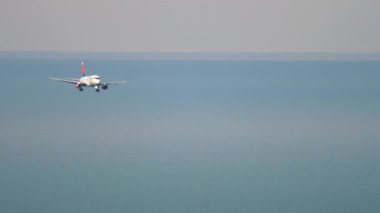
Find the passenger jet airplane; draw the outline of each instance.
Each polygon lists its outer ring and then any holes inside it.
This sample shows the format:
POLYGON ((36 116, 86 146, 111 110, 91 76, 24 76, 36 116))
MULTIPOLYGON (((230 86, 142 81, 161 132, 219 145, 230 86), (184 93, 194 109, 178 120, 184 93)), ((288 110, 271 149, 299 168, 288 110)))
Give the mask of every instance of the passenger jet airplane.
POLYGON ((82 92, 83 91, 83 87, 94 87, 96 92, 100 92, 100 87, 103 91, 104 90, 108 89, 108 86, 112 84, 120 84, 128 82, 126 81, 107 82, 102 82, 102 81, 99 75, 95 75, 87 76, 86 77, 84 64, 82 61, 81 66, 81 70, 82 76, 80 79, 70 78, 62 79, 50 77, 50 79, 66 83, 74 84, 77 89, 82 92))

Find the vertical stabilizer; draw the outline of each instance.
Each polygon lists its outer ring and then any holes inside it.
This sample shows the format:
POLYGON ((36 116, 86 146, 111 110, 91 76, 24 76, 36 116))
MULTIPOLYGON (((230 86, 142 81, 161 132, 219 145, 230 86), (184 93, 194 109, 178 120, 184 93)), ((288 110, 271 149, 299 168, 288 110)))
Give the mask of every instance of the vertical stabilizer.
POLYGON ((83 61, 81 64, 81 72, 82 76, 85 76, 85 69, 83 61))

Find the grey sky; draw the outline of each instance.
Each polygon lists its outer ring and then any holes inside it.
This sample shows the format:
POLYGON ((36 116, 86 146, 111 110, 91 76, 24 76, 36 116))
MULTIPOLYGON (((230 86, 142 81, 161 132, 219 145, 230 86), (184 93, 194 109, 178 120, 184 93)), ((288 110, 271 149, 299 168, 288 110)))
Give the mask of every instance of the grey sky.
POLYGON ((377 24, 380 19, 380 1, 376 0, 264 0, 159 0, 111 0, 107 1, 87 0, 2 0, 0 4, 0 51, 34 50, 45 51, 157 51, 161 52, 178 51, 209 51, 213 52, 226 51, 236 52, 241 51, 257 52, 276 51, 284 52, 291 51, 346 52, 380 52, 380 29, 377 24))

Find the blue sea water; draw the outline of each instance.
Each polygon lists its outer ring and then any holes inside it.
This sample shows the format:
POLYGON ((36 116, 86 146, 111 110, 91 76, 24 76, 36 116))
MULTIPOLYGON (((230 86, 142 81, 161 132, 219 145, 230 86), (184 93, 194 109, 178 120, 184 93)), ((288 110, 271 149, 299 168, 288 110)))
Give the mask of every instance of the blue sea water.
POLYGON ((380 62, 340 61, 336 62, 306 61, 248 61, 92 60, 85 61, 88 74, 99 74, 104 81, 128 80, 128 84, 111 86, 108 90, 97 93, 87 87, 82 94, 70 85, 51 80, 47 77, 80 77, 80 60, 1 60, 0 109, 0 212, 293 212, 380 212, 380 62))

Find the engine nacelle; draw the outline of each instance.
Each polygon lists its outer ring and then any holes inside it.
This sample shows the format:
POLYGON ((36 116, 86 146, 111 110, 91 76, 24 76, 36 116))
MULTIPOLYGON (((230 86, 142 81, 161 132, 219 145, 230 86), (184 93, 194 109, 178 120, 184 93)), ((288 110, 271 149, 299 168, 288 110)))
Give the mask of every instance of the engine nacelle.
POLYGON ((102 90, 107 90, 108 89, 108 85, 102 85, 102 90))
POLYGON ((75 86, 81 93, 83 90, 83 88, 81 84, 76 84, 75 86))

